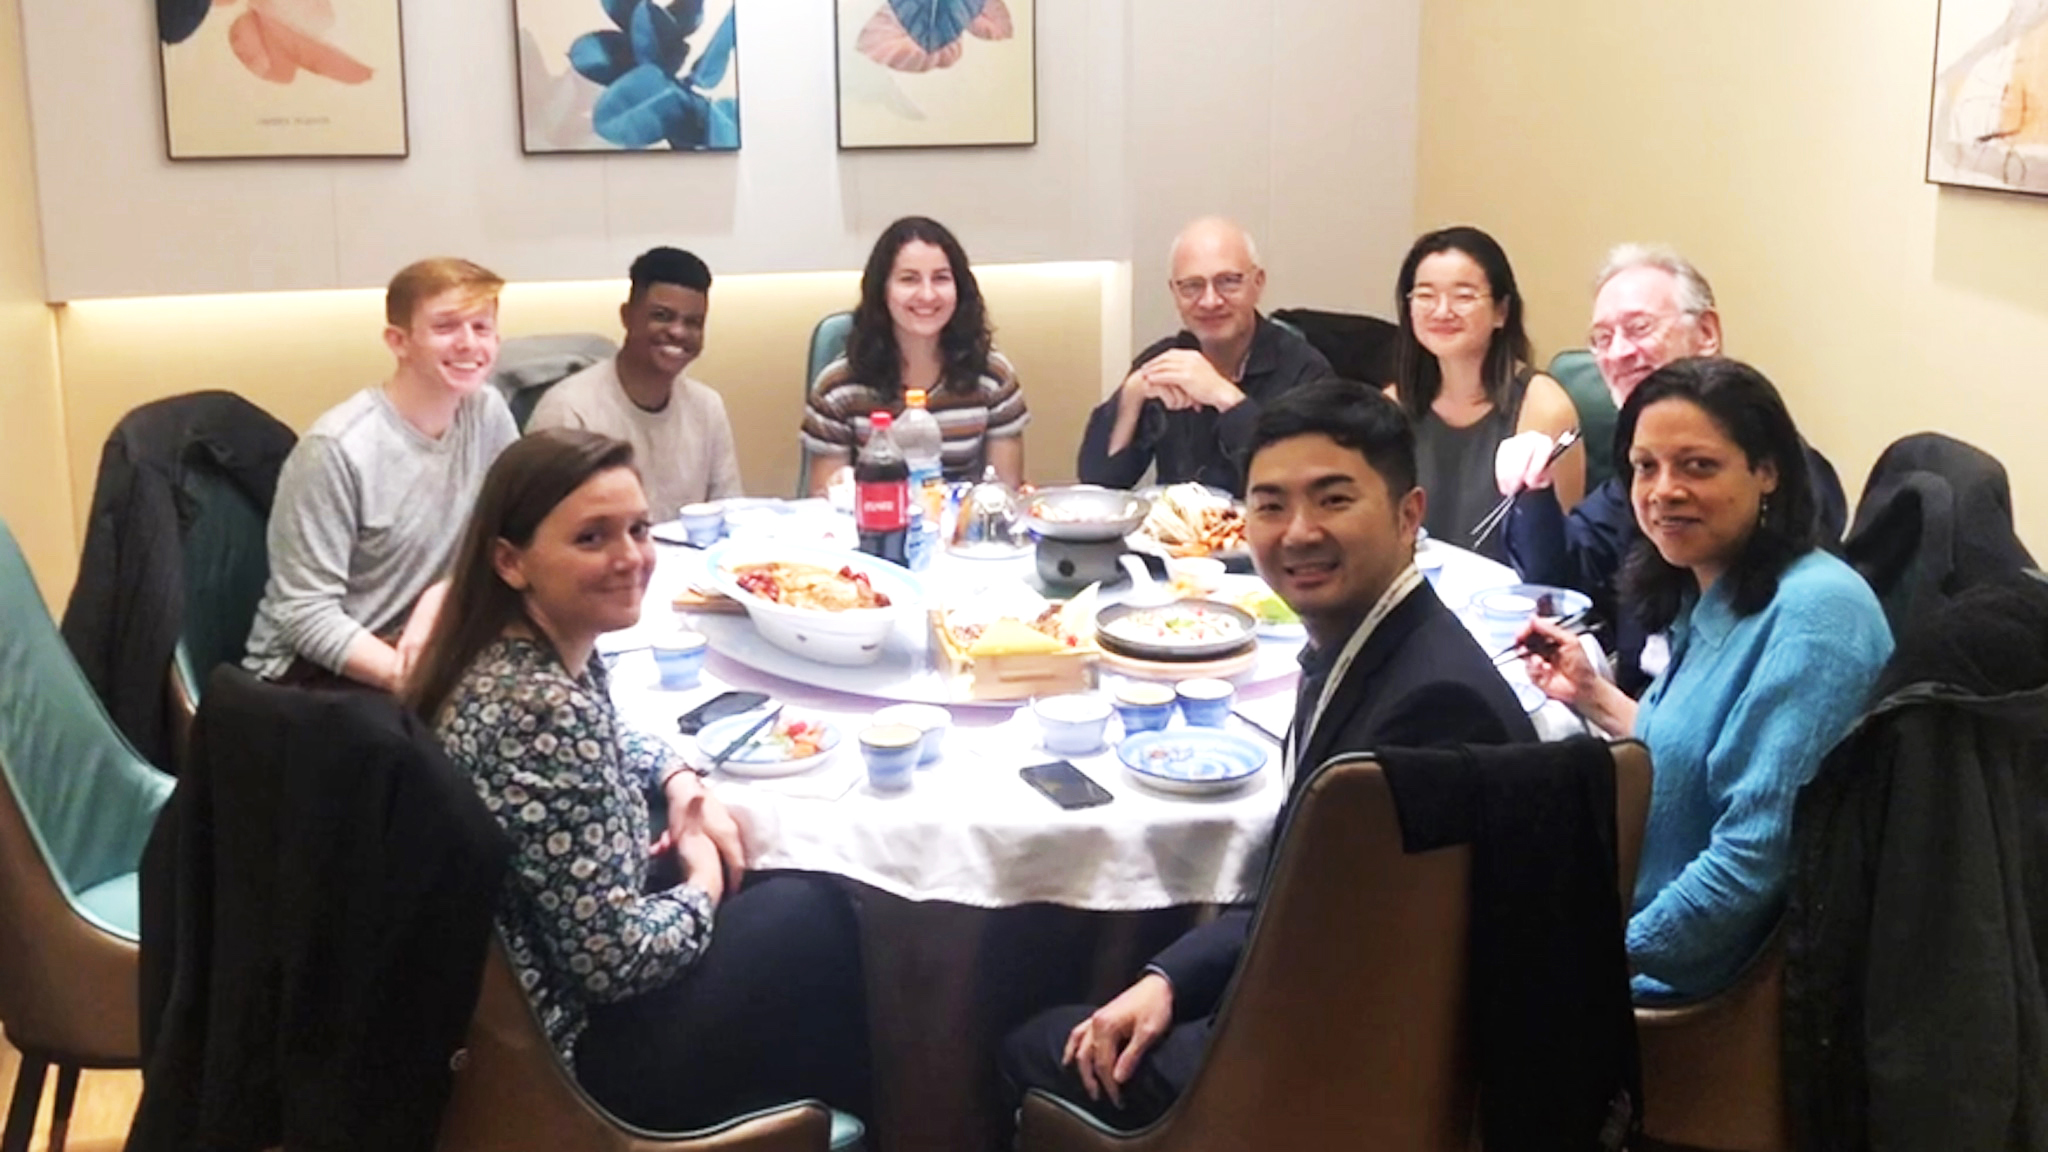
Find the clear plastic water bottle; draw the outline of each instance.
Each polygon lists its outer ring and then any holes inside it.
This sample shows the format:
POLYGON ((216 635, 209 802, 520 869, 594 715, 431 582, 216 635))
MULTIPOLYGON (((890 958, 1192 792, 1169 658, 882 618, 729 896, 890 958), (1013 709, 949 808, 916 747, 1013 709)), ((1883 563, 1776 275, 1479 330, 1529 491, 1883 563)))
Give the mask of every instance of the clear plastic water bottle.
POLYGON ((946 496, 942 469, 943 435, 937 420, 927 409, 927 392, 921 389, 906 390, 904 408, 894 427, 895 440, 903 453, 909 470, 909 488, 915 517, 911 527, 909 546, 910 568, 926 569, 937 549, 946 496))

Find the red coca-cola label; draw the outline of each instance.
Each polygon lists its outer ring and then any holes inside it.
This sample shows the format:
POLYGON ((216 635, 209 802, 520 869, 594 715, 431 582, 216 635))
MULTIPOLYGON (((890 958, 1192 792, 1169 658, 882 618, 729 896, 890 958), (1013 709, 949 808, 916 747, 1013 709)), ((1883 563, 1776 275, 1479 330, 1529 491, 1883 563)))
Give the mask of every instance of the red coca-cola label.
POLYGON ((856 484, 856 522, 860 531, 891 532, 905 529, 908 525, 908 487, 905 481, 899 480, 856 484))

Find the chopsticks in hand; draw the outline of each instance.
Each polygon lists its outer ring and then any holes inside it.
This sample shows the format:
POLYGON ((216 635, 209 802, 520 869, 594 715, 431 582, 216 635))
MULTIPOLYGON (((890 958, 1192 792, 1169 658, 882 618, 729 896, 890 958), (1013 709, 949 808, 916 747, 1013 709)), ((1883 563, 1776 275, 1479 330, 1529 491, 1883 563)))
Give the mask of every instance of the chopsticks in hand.
MULTIPOLYGON (((1518 642, 1494 656, 1492 662, 1496 668, 1533 654, 1549 660, 1556 655, 1558 641, 1541 633, 1531 633, 1526 640, 1518 642)), ((1558 618, 1552 625, 1575 637, 1597 632, 1600 626, 1599 622, 1589 622, 1590 611, 1583 611, 1558 618)))
MULTIPOLYGON (((1470 548, 1476 549, 1495 531, 1511 510, 1514 502, 1523 489, 1519 488, 1504 497, 1471 531, 1470 548)), ((1573 427, 1560 435, 1545 461, 1545 469, 1555 463, 1580 437, 1579 429, 1573 427)))
POLYGON ((709 770, 716 770, 722 767, 723 763, 754 740, 763 729, 774 722, 783 711, 783 706, 778 704, 752 725, 746 731, 712 759, 709 770))

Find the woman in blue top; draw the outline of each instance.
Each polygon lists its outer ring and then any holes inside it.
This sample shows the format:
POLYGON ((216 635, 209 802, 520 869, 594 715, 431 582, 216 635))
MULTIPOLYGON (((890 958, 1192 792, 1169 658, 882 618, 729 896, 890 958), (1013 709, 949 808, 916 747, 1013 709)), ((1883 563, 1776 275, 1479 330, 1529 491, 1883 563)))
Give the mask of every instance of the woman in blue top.
POLYGON ((1649 748, 1656 778, 1627 940, 1639 1000, 1695 999, 1727 986, 1771 933, 1783 902, 1795 796, 1860 713, 1893 643, 1877 598, 1851 568, 1816 546, 1812 491, 1797 430, 1773 385, 1748 365, 1718 357, 1678 360, 1645 379, 1619 413, 1615 442, 1629 470, 1633 511, 1645 535, 1622 570, 1621 599, 1651 633, 1669 630, 1671 659, 1638 704, 1596 673, 1577 641, 1546 623, 1533 625, 1528 639, 1553 655, 1528 660, 1534 682, 1609 733, 1635 733, 1649 748))
POLYGON ((514 443, 491 466, 457 554, 450 589, 408 691, 408 705, 435 727, 452 762, 466 772, 513 845, 496 919, 514 968, 553 1046, 598 1103, 631 1125, 667 1131, 705 1127, 765 1106, 813 1096, 856 1114, 866 1107, 869 1071, 859 941, 850 906, 831 882, 794 873, 760 877, 744 885, 745 849, 736 824, 687 764, 664 741, 628 727, 612 706, 606 670, 593 648, 599 634, 636 624, 654 562, 648 507, 628 444, 586 431, 550 428, 514 443))

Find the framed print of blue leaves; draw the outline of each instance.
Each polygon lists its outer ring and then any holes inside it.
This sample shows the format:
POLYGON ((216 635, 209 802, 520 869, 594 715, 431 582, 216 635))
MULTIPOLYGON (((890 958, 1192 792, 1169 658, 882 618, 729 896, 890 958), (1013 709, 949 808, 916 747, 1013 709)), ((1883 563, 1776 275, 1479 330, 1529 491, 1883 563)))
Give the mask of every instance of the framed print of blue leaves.
POLYGON ((523 150, 528 153, 631 151, 737 151, 741 142, 734 0, 517 0, 523 150))

